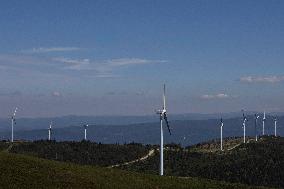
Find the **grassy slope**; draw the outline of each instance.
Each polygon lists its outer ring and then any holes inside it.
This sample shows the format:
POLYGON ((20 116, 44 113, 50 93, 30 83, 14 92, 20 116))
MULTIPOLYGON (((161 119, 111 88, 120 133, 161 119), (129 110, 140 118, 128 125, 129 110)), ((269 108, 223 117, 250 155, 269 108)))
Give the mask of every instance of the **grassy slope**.
POLYGON ((242 185, 235 184, 233 185, 221 182, 202 179, 192 178, 182 179, 184 178, 162 177, 151 175, 135 173, 120 170, 78 165, 46 160, 23 155, 11 154, 4 152, 0 152, 0 179, 1 187, 6 188, 112 188, 121 188, 125 189, 142 188, 192 188, 190 189, 201 188, 252 188, 242 185))

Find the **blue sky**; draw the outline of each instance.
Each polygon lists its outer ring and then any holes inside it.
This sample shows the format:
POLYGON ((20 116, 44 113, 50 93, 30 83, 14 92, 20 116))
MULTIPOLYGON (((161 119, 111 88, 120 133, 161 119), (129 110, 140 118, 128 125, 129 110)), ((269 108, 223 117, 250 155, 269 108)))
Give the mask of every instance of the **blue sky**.
POLYGON ((138 115, 152 114, 161 104, 161 91, 163 82, 167 84, 168 102, 168 111, 172 113, 209 113, 238 111, 243 108, 250 110, 284 111, 282 96, 284 92, 283 54, 284 46, 284 2, 275 0, 249 0, 229 1, 225 0, 177 1, 128 0, 120 1, 73 1, 69 0, 53 1, 4 1, 0 3, 0 93, 1 117, 8 117, 12 112, 14 107, 19 106, 19 117, 40 117, 71 114, 82 115, 138 115))

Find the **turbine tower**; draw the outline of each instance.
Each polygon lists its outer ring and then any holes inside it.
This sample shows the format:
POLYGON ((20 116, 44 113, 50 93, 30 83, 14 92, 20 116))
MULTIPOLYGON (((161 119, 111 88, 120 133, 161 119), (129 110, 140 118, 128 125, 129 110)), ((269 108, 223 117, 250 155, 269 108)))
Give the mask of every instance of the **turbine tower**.
POLYGON ((277 119, 278 118, 274 117, 274 134, 276 138, 277 136, 277 119))
POLYGON ((255 141, 258 141, 257 128, 257 121, 259 117, 259 115, 255 114, 255 141))
POLYGON ((51 134, 52 126, 52 121, 49 126, 48 133, 48 139, 50 142, 51 138, 51 134))
POLYGON ((242 110, 243 116, 243 142, 246 143, 246 123, 248 120, 246 116, 245 115, 244 110, 242 110))
POLYGON ((16 117, 17 107, 16 107, 14 112, 11 118, 11 142, 14 142, 14 125, 16 125, 16 117))
POLYGON ((266 114, 264 110, 264 113, 262 123, 263 126, 262 131, 262 135, 265 135, 265 126, 266 118, 266 114))
POLYGON ((84 127, 84 140, 87 140, 87 130, 88 124, 85 124, 84 127))
POLYGON ((224 125, 222 117, 221 120, 221 127, 220 125, 221 133, 221 151, 223 151, 223 127, 224 125))
POLYGON ((171 135, 171 133, 167 117, 166 112, 166 99, 165 92, 166 88, 164 83, 163 94, 163 105, 162 110, 157 110, 156 113, 159 114, 160 120, 160 175, 163 176, 164 167, 163 164, 163 120, 164 120, 166 124, 170 135, 171 135))

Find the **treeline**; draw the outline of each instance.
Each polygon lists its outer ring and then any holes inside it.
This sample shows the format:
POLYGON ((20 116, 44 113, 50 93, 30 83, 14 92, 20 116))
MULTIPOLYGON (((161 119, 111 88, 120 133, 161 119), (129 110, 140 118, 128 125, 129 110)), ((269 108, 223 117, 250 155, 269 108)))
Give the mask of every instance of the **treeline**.
MULTIPOLYGON (((284 138, 266 137, 257 143, 253 142, 246 144, 242 144, 237 148, 231 151, 219 153, 206 153, 192 152, 185 150, 165 150, 165 160, 164 164, 165 168, 165 174, 175 176, 185 176, 200 177, 239 183, 243 183, 251 185, 259 185, 284 188, 284 138)), ((125 166, 124 169, 139 171, 158 174, 159 166, 159 152, 156 150, 156 155, 146 161, 133 164, 134 165, 125 166)))
POLYGON ((76 163, 86 165, 92 165, 107 166, 129 161, 139 158, 143 156, 148 153, 149 147, 141 144, 135 143, 131 143, 122 145, 116 144, 106 144, 96 143, 88 141, 74 142, 61 142, 41 140, 40 141, 28 142, 20 143, 13 146, 10 150, 10 152, 15 153, 25 154, 48 159, 76 163))

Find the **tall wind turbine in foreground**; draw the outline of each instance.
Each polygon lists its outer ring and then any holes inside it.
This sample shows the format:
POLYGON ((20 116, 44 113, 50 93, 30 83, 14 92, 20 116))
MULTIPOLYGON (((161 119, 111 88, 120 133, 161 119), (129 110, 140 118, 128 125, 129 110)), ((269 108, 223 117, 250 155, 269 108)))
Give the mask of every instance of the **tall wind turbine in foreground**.
POLYGON ((164 83, 163 94, 163 106, 162 110, 157 110, 156 113, 160 115, 160 132, 161 136, 160 141, 161 139, 160 144, 160 174, 162 177, 164 169, 163 166, 163 121, 164 119, 167 126, 168 130, 171 136, 171 133, 167 117, 166 112, 166 99, 165 92, 166 88, 164 83))
POLYGON ((11 118, 11 142, 14 142, 14 126, 16 123, 16 117, 17 107, 16 107, 14 112, 11 118))
POLYGON ((243 114, 243 127, 244 131, 243 136, 244 134, 243 138, 243 142, 246 143, 246 123, 248 120, 246 116, 245 115, 244 110, 242 110, 243 114))
POLYGON ((49 126, 48 133, 48 139, 50 142, 51 138, 51 134, 52 126, 52 121, 49 126))
POLYGON ((262 131, 262 135, 265 135, 265 125, 266 119, 266 115, 265 111, 264 111, 262 123, 263 125, 262 131))
POLYGON ((274 134, 276 138, 277 136, 277 119, 278 118, 274 117, 274 134))
POLYGON ((221 133, 221 151, 223 151, 223 127, 224 125, 222 117, 221 120, 221 127, 220 125, 221 133))
POLYGON ((84 127, 84 140, 87 140, 87 130, 88 124, 85 124, 84 127))
POLYGON ((257 121, 259 117, 259 115, 255 114, 255 141, 258 141, 257 128, 257 121))

